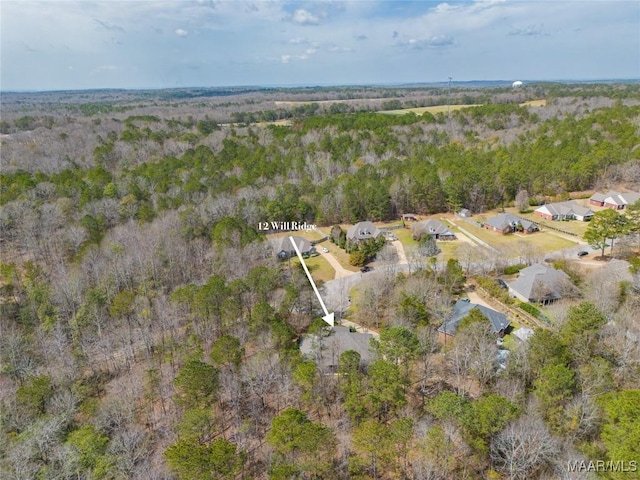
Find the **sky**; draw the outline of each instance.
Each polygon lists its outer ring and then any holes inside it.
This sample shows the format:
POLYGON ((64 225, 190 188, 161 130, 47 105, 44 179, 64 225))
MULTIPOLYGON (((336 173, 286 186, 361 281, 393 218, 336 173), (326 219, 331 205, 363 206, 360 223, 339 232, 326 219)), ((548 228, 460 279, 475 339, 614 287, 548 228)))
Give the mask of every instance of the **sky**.
POLYGON ((335 85, 435 82, 485 80, 559 80, 640 79, 640 0, 548 0, 544 1, 504 0, 452 1, 447 2, 388 0, 256 1, 222 0, 180 1, 113 0, 52 1, 0 0, 0 90, 56 90, 106 88, 153 88, 242 86, 335 85))

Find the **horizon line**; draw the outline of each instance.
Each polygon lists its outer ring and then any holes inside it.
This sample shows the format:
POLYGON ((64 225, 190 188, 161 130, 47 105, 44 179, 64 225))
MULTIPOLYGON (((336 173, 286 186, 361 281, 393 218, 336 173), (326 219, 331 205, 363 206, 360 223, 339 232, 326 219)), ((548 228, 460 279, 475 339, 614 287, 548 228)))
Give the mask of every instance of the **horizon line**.
MULTIPOLYGON (((145 87, 97 87, 50 89, 11 89, 3 90, 0 86, 0 94, 12 93, 16 94, 39 93, 84 92, 91 91, 156 91, 205 89, 209 90, 222 89, 236 89, 240 90, 255 89, 269 90, 273 89, 322 88, 357 87, 365 88, 370 87, 391 87, 402 88, 422 86, 434 86, 441 85, 448 86, 449 80, 441 80, 443 81, 397 82, 363 83, 329 83, 307 84, 246 84, 206 86, 202 85, 183 86, 145 87)), ((477 83, 496 84, 504 83, 508 87, 515 81, 521 81, 526 85, 546 83, 563 83, 567 84, 576 83, 640 83, 640 77, 631 77, 627 78, 607 78, 567 79, 510 80, 502 79, 480 80, 452 80, 450 85, 479 84, 477 83)))

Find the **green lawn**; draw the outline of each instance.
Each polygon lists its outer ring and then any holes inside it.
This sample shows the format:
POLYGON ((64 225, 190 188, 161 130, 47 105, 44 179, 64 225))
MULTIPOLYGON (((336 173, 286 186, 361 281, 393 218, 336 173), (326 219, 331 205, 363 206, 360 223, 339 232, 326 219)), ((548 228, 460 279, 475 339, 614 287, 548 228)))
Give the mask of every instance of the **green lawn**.
POLYGON ((441 253, 437 257, 439 261, 446 261, 452 258, 456 258, 456 252, 459 247, 462 243, 460 240, 456 240, 452 241, 438 241, 437 246, 441 249, 441 253))
MULTIPOLYGON (((446 261, 451 258, 455 258, 455 251, 462 242, 455 240, 457 241, 437 241, 437 246, 441 249, 441 253, 437 257, 439 261, 446 261)), ((411 229, 407 228, 403 228, 392 231, 403 245, 406 254, 408 254, 411 249, 415 248, 418 244, 412 237, 411 229)), ((451 224, 444 220, 439 220, 449 227, 451 224)))
POLYGON ((534 214, 533 210, 538 207, 532 207, 532 211, 525 213, 519 213, 515 207, 512 207, 504 209, 509 213, 528 219, 540 225, 543 230, 546 224, 555 228, 576 234, 581 240, 590 222, 585 222, 576 220, 562 221, 551 221, 542 219, 534 214))
MULTIPOLYGON (((334 279, 335 275, 335 271, 328 261, 320 255, 313 257, 304 260, 312 276, 316 282, 326 282, 334 279)), ((297 266, 297 258, 292 260, 297 266)))
POLYGON ((398 239, 402 244, 405 249, 410 248, 417 246, 417 242, 412 238, 412 233, 410 229, 406 228, 402 228, 400 229, 392 230, 392 232, 398 239))
MULTIPOLYGON (((355 267, 349 264, 349 255, 342 249, 337 245, 328 240, 327 240, 317 245, 316 249, 327 248, 333 256, 340 264, 344 268, 350 271, 356 272, 359 271, 359 267, 355 267)), ((329 235, 331 227, 324 227, 322 229, 318 229, 324 234, 329 235)), ((345 232, 349 225, 341 225, 341 229, 342 227, 345 232)))
MULTIPOLYGON (((459 222, 458 225, 462 228, 498 250, 507 249, 510 247, 516 247, 519 242, 531 244, 536 246, 545 252, 551 252, 576 245, 577 241, 573 242, 546 232, 539 232, 528 235, 522 234, 514 234, 504 235, 475 226, 465 222, 459 222)), ((475 221, 481 221, 481 217, 477 217, 475 221)))

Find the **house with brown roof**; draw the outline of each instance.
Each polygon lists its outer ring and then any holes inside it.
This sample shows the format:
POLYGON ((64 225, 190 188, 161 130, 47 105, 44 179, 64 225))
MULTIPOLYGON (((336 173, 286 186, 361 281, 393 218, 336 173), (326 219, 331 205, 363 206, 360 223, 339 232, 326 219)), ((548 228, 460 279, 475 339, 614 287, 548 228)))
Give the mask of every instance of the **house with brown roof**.
POLYGON ((417 222, 418 220, 418 216, 414 214, 407 213, 402 215, 401 218, 402 221, 411 222, 417 222))

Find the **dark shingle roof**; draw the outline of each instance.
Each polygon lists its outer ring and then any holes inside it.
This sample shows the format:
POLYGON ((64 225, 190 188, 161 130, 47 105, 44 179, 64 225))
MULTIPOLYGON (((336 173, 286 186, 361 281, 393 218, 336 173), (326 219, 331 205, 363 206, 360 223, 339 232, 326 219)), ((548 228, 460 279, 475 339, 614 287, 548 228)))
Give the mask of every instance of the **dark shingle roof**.
POLYGON ((534 264, 520 271, 518 279, 509 285, 510 289, 525 299, 537 301, 544 300, 554 300, 561 297, 561 289, 564 282, 569 282, 570 278, 564 271, 540 264, 534 264), (543 298, 534 298, 543 293, 543 298))
POLYGON ((454 236, 454 234, 450 231, 448 227, 439 221, 434 219, 430 219, 425 221, 419 222, 413 225, 412 230, 417 233, 427 233, 433 235, 437 235, 454 236))
MULTIPOLYGON (((286 255, 292 256, 296 256, 295 250, 288 235, 283 237, 278 252, 279 255, 284 253, 286 255)), ((312 251, 313 247, 309 240, 299 236, 292 236, 293 239, 301 253, 302 254, 309 253, 312 251)))
POLYGON ((448 318, 437 331, 451 335, 455 334, 460 323, 471 311, 475 309, 479 310, 490 323, 492 328, 493 333, 497 333, 509 326, 510 323, 504 314, 495 311, 482 305, 472 303, 460 300, 454 305, 453 310, 448 318))
POLYGON ((300 350, 302 354, 312 359, 320 366, 334 368, 338 365, 340 355, 349 350, 353 350, 360 354, 362 362, 369 363, 374 357, 374 353, 370 348, 370 340, 375 337, 371 334, 363 333, 351 332, 348 328, 336 326, 332 330, 330 335, 326 337, 320 337, 316 335, 305 335, 300 345, 300 350))
POLYGON ((504 213, 496 216, 489 219, 486 223, 500 230, 504 230, 508 226, 512 227, 515 225, 520 224, 525 230, 529 230, 531 226, 537 228, 536 224, 529 221, 508 213, 504 213))
POLYGON ((352 240, 365 240, 371 238, 376 238, 382 233, 372 222, 368 221, 362 221, 348 228, 346 235, 347 239, 352 240))

